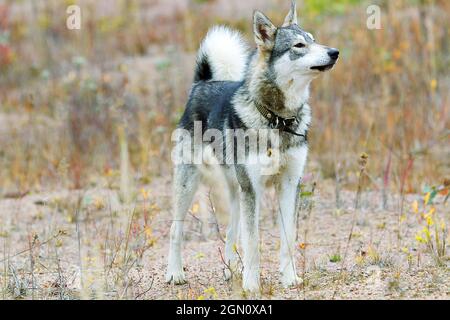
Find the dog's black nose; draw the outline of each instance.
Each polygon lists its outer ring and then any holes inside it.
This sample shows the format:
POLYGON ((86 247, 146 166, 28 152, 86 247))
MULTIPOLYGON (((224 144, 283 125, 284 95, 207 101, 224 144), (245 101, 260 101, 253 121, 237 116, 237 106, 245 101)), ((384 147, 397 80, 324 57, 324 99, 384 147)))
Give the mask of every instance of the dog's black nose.
POLYGON ((338 50, 334 48, 330 48, 328 51, 328 53, 329 57, 333 59, 333 60, 337 60, 339 56, 339 50, 338 50))

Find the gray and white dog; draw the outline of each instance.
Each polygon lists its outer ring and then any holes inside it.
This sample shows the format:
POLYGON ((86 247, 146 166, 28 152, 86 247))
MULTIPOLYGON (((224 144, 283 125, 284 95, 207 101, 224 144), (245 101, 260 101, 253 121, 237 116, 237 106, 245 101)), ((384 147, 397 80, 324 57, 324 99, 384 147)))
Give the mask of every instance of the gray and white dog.
MULTIPOLYGON (((209 129, 219 130, 224 136, 224 146, 232 144, 237 138, 232 134, 233 130, 275 130, 279 137, 277 148, 279 152, 277 173, 266 175, 261 162, 227 163, 220 166, 230 197, 231 220, 227 230, 225 247, 226 277, 230 279, 239 257, 236 251, 239 230, 241 236, 243 275, 243 290, 257 292, 260 288, 259 255, 259 231, 260 201, 265 187, 270 183, 274 185, 280 202, 279 221, 281 235, 280 262, 281 281, 284 287, 296 286, 301 280, 297 275, 294 257, 296 217, 298 191, 308 153, 308 142, 307 135, 311 119, 311 112, 308 103, 310 82, 321 73, 332 68, 340 55, 338 50, 317 43, 312 35, 299 27, 297 20, 296 4, 294 0, 282 27, 278 28, 261 12, 255 10, 253 20, 254 37, 257 47, 253 52, 248 52, 247 47, 240 34, 225 27, 213 27, 202 42, 198 55, 194 81, 185 112, 178 127, 193 136, 196 124, 200 122, 200 130, 204 133, 209 129)), ((201 179, 202 171, 199 164, 181 163, 174 166, 174 215, 170 235, 170 248, 166 281, 181 284, 186 282, 181 255, 183 232, 183 222, 201 179)), ((275 142, 270 141, 268 148, 254 152, 246 145, 246 158, 264 157, 270 163, 275 142)), ((224 155, 228 159, 236 159, 236 150, 224 155)), ((203 140, 198 142, 204 146, 209 144, 203 140)), ((224 153, 230 149, 223 148, 224 153)))

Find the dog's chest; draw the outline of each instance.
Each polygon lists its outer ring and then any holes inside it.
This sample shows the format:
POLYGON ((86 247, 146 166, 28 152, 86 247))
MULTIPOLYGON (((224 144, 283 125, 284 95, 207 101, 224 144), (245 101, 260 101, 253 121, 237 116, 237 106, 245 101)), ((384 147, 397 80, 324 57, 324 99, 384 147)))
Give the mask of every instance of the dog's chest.
POLYGON ((263 177, 263 184, 269 185, 277 181, 277 179, 285 173, 292 174, 295 176, 298 170, 302 171, 305 163, 308 152, 308 145, 300 143, 289 148, 281 149, 271 149, 267 152, 260 152, 257 159, 251 159, 250 164, 248 168, 252 167, 257 170, 251 170, 258 176, 263 177))

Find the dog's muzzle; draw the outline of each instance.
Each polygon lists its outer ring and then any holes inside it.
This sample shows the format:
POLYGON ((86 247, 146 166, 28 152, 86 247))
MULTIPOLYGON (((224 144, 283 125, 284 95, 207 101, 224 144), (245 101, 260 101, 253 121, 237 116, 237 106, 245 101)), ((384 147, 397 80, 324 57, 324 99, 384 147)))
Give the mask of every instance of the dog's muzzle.
POLYGON ((330 59, 330 61, 328 64, 320 66, 317 66, 311 67, 311 70, 317 70, 321 72, 323 72, 329 70, 334 66, 337 61, 339 57, 339 50, 334 48, 330 48, 327 52, 330 59))

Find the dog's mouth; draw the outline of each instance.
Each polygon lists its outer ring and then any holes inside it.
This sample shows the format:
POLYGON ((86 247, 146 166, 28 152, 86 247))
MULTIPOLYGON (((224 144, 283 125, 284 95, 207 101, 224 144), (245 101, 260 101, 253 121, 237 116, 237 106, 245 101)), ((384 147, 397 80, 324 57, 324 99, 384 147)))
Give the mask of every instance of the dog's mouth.
POLYGON ((316 70, 322 72, 332 69, 335 64, 335 62, 325 65, 319 66, 315 66, 311 67, 311 70, 316 70))

